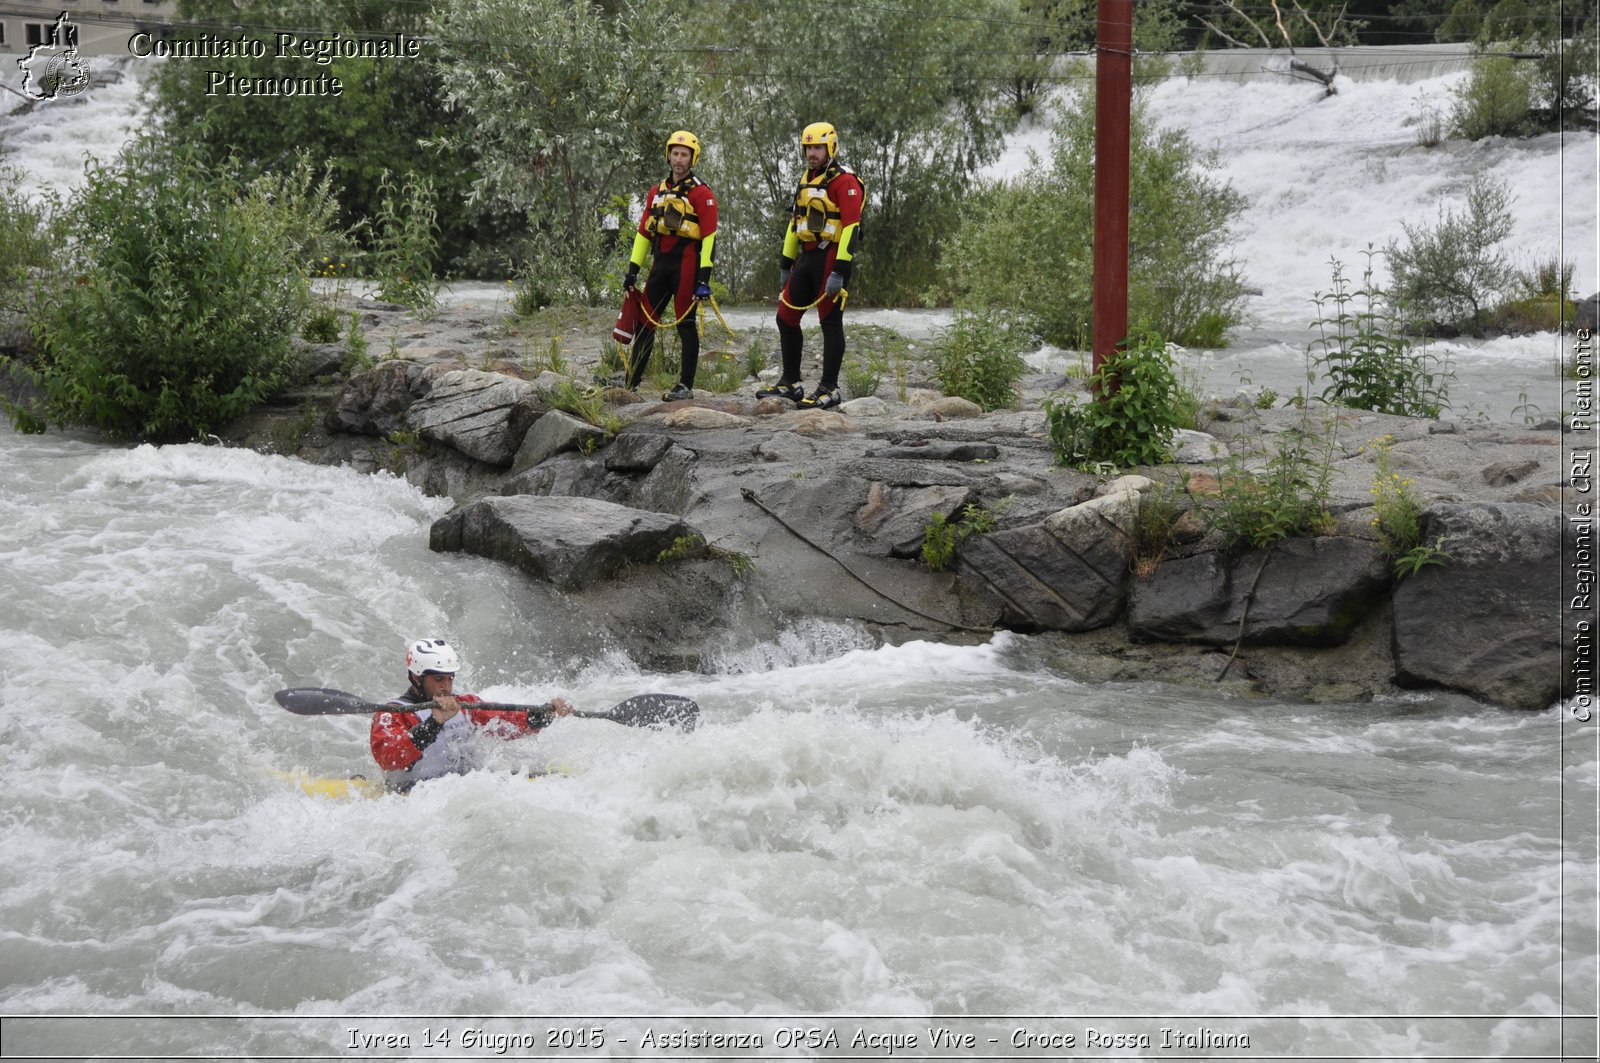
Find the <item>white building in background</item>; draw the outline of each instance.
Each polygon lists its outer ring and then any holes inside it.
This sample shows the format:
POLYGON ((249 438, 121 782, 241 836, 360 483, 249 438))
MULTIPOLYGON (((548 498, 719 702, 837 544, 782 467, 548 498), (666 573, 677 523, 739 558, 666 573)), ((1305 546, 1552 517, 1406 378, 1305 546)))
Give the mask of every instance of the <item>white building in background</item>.
POLYGON ((43 45, 74 47, 85 57, 128 55, 128 40, 135 32, 156 30, 176 18, 177 0, 0 0, 0 53, 25 54, 32 48, 43 45), (64 13, 68 16, 66 41, 54 40, 58 19, 64 13))

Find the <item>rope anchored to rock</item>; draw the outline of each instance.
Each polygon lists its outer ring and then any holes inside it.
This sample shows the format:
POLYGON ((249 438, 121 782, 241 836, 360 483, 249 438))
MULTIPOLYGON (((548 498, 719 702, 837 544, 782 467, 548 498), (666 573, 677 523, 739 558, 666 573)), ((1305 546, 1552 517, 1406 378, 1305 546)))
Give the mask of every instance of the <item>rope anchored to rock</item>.
POLYGON ((788 522, 758 497, 751 488, 742 488, 741 493, 744 498, 761 509, 794 536, 831 559, 855 580, 881 598, 906 612, 949 628, 971 632, 992 633, 990 628, 975 627, 929 614, 904 602, 875 586, 837 555, 788 522))

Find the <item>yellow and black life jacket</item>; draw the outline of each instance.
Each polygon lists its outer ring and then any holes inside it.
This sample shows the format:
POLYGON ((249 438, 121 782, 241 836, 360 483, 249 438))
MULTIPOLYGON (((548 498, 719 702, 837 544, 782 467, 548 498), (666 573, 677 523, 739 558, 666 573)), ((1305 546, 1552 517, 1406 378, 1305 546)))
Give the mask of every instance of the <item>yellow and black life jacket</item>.
POLYGON ((844 171, 842 166, 836 162, 831 163, 814 178, 808 174, 802 178, 795 195, 791 213, 795 235, 804 245, 825 248, 839 238, 841 229, 839 207, 827 195, 827 185, 844 171))
POLYGON ((662 183, 649 211, 645 226, 647 233, 655 237, 674 236, 687 239, 698 240, 702 238, 698 215, 688 193, 704 183, 691 173, 676 184, 662 183))

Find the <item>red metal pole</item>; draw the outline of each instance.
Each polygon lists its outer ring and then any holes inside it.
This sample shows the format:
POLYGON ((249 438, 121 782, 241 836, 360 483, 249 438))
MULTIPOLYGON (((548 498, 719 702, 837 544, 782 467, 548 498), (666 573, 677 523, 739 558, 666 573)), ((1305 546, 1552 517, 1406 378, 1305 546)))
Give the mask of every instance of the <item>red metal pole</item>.
MULTIPOLYGON (((1127 335, 1129 170, 1130 112, 1132 55, 1132 0, 1098 0, 1097 23, 1095 147, 1095 209, 1092 318, 1093 368, 1098 371, 1127 335)), ((1115 380, 1108 389, 1115 391, 1115 380)))

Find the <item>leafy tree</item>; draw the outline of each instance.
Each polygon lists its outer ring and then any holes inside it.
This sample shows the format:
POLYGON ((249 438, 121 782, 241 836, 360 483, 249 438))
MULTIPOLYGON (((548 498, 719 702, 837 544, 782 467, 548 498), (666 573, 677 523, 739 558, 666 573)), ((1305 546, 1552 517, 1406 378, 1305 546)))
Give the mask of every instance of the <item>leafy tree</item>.
POLYGON ((421 35, 433 0, 401 5, 383 0, 257 0, 243 10, 232 0, 180 0, 179 16, 189 24, 183 36, 205 33, 261 41, 264 58, 236 57, 210 61, 175 58, 161 64, 154 80, 154 106, 163 136, 218 167, 231 158, 254 174, 278 172, 299 153, 331 171, 343 227, 353 227, 376 214, 382 174, 412 175, 431 184, 440 197, 438 267, 482 275, 495 258, 491 246, 508 227, 508 218, 465 205, 472 175, 459 159, 421 150, 421 145, 459 121, 446 108, 433 45, 423 42, 419 58, 332 58, 325 66, 304 58, 277 58, 276 32, 293 30, 303 39, 390 37, 398 33, 421 35), (338 97, 307 95, 263 97, 208 92, 209 70, 231 71, 239 80, 258 77, 337 77, 343 89, 338 97))
POLYGON ((626 0, 603 6, 581 0, 453 0, 436 10, 429 29, 439 40, 445 98, 464 120, 439 132, 433 143, 460 160, 470 160, 472 202, 528 217, 524 270, 534 306, 563 295, 593 302, 610 295, 606 266, 620 257, 605 229, 629 228, 628 201, 664 172, 663 145, 669 132, 684 125, 683 86, 687 79, 686 55, 676 48, 679 17, 672 4, 626 0))
POLYGON ((1016 401, 1016 384, 1028 369, 1019 351, 1033 347, 1031 339, 1012 317, 991 311, 957 314, 949 328, 944 330, 934 346, 936 370, 942 388, 946 394, 965 398, 988 410, 1012 406, 1016 401))
MULTIPOLYGON (((1062 109, 1048 164, 1036 164, 1014 181, 989 185, 977 194, 949 242, 943 288, 959 305, 1003 307, 1029 318, 1046 341, 1067 347, 1087 347, 1090 337, 1093 258, 1094 149, 1093 93, 1081 93, 1062 109)), ((1208 173, 1216 159, 1199 151, 1182 131, 1156 127, 1143 103, 1136 103, 1130 116, 1129 320, 1131 330, 1148 329, 1188 344, 1219 345, 1224 331, 1242 318, 1243 289, 1228 248, 1230 222, 1244 208, 1243 196, 1208 173)))
POLYGON ((1531 70, 1527 65, 1499 55, 1482 54, 1478 57, 1467 78, 1453 90, 1451 107, 1447 120, 1448 136, 1476 141, 1491 136, 1519 137, 1535 132, 1535 124, 1531 115, 1534 87, 1531 70))
POLYGON ((803 166, 797 138, 806 124, 826 120, 838 129, 842 160, 860 176, 868 198, 859 234, 863 265, 852 282, 852 297, 884 304, 918 299, 933 280, 936 257, 959 217, 976 169, 998 157, 1011 117, 997 99, 996 87, 1010 73, 1015 50, 995 47, 996 33, 1015 19, 997 0, 930 0, 916 5, 878 0, 808 9, 744 0, 688 10, 690 37, 707 45, 702 97, 709 145, 719 161, 717 191, 724 202, 739 205, 724 219, 717 254, 731 253, 724 279, 761 293, 775 290, 777 254, 791 196, 803 166))

